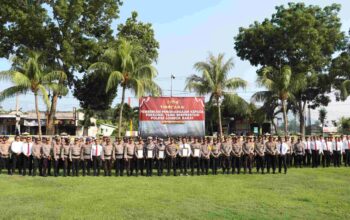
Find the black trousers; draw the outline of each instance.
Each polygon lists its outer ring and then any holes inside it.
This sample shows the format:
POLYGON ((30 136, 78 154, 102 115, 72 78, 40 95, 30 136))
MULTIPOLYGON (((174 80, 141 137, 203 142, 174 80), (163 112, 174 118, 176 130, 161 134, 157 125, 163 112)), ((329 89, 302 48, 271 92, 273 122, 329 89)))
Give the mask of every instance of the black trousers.
POLYGON ((253 157, 250 155, 245 154, 244 156, 243 154, 243 162, 244 172, 245 174, 248 168, 250 174, 251 172, 252 174, 252 167, 253 157))
POLYGON ((103 163, 104 167, 104 175, 107 176, 111 176, 112 168, 112 159, 105 159, 103 163))
POLYGON ((305 150, 305 154, 303 158, 304 167, 305 166, 310 166, 311 164, 311 151, 309 150, 305 150))
POLYGON ((180 157, 180 173, 187 175, 187 170, 189 166, 189 157, 180 157))
POLYGON ((176 176, 177 174, 177 164, 176 157, 174 158, 169 156, 166 160, 167 160, 167 175, 171 175, 170 174, 171 169, 173 169, 173 175, 176 176))
POLYGON ((295 156, 295 166, 301 168, 302 167, 302 163, 304 159, 304 155, 301 153, 297 153, 295 156))
POLYGON ((4 168, 5 170, 6 168, 9 175, 11 171, 10 166, 10 161, 8 157, 4 158, 6 157, 0 157, 0 174, 2 174, 2 171, 4 168))
POLYGON ((138 176, 139 170, 140 172, 143 177, 144 173, 144 159, 142 159, 136 158, 135 161, 135 166, 136 176, 138 176))
POLYGON ((256 159, 256 167, 258 174, 261 168, 261 171, 264 175, 264 169, 265 165, 264 167, 265 163, 264 165, 265 160, 265 156, 261 156, 257 155, 255 159, 256 159))
POLYGON ((318 149, 316 152, 316 150, 312 150, 312 168, 317 168, 319 165, 320 161, 320 157, 318 149))
POLYGON ((125 160, 125 167, 127 174, 127 176, 131 176, 133 173, 133 158, 129 158, 128 160, 125 160))
POLYGON ((229 174, 231 162, 231 156, 222 156, 221 160, 222 162, 222 168, 224 175, 225 173, 226 171, 226 174, 229 174))
POLYGON ((31 156, 22 155, 22 159, 23 167, 22 174, 24 177, 27 173, 27 169, 30 176, 31 174, 31 169, 29 168, 32 168, 31 162, 32 164, 32 160, 31 156))
POLYGON ((322 163, 323 167, 329 167, 331 162, 331 155, 330 151, 323 151, 322 159, 322 163))
POLYGON ((241 157, 233 156, 232 157, 231 165, 232 167, 232 173, 233 175, 236 171, 237 169, 237 174, 240 174, 241 170, 241 157))
POLYGON ((64 161, 62 158, 63 166, 63 176, 66 177, 67 175, 68 166, 69 160, 68 162, 69 159, 68 158, 64 158, 64 161))
POLYGON ((345 166, 350 166, 350 149, 346 149, 345 152, 345 162, 344 160, 345 166))
POLYGON ((286 159, 287 165, 288 167, 292 166, 292 155, 289 153, 286 154, 286 159))
POLYGON ((53 161, 54 165, 54 175, 55 177, 59 176, 59 159, 53 161))
POLYGON ((124 172, 124 163, 123 159, 116 159, 115 162, 114 167, 115 165, 115 175, 118 176, 123 176, 124 172))
POLYGON ((274 174, 276 170, 276 156, 274 155, 268 154, 267 157, 268 158, 267 162, 268 160, 267 165, 267 172, 270 173, 270 169, 271 167, 274 174))
POLYGON ((90 177, 90 171, 92 166, 91 159, 84 159, 82 165, 83 172, 83 176, 89 175, 90 177))
POLYGON ((36 176, 37 174, 37 172, 39 165, 41 159, 34 157, 33 158, 33 167, 32 176, 36 176))
POLYGON ((42 174, 43 176, 47 176, 47 172, 49 164, 49 163, 52 161, 47 158, 43 158, 42 161, 42 174))
POLYGON ((157 162, 157 172, 158 176, 162 176, 163 175, 164 163, 164 159, 158 159, 157 162))
POLYGON ((22 154, 18 155, 16 154, 12 154, 11 163, 11 173, 10 173, 11 175, 15 173, 15 169, 18 167, 18 171, 20 175, 22 172, 22 163, 21 165, 22 158, 22 154))
POLYGON ((340 167, 341 159, 341 152, 339 151, 333 151, 334 166, 335 167, 340 167))
POLYGON ((284 173, 287 173, 287 166, 286 155, 279 155, 278 158, 278 169, 279 173, 281 173, 282 167, 282 165, 284 169, 284 173))
POLYGON ((153 158, 147 158, 146 161, 146 176, 152 176, 153 162, 153 158))
POLYGON ((191 175, 194 175, 194 171, 196 168, 197 174, 198 175, 200 175, 200 158, 198 157, 191 157, 191 175))
POLYGON ((212 157, 212 173, 213 175, 217 175, 217 172, 219 165, 220 162, 219 157, 212 157))
POLYGON ((201 158, 201 167, 202 175, 208 175, 209 171, 210 159, 206 158, 201 158))
POLYGON ((72 159, 72 176, 79 176, 79 169, 80 159, 72 159))
POLYGON ((100 174, 101 163, 101 159, 100 156, 93 156, 92 158, 93 162, 92 160, 93 164, 93 175, 95 176, 99 176, 100 174))

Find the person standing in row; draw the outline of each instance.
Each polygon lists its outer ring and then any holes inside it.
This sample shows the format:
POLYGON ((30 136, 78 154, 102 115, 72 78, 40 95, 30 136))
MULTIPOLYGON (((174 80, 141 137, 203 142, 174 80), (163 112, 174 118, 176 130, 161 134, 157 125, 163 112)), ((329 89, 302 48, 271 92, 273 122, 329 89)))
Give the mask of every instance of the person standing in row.
POLYGON ((158 139, 158 144, 157 142, 156 148, 157 170, 157 174, 158 176, 162 176, 163 175, 163 171, 165 155, 165 146, 162 138, 158 139))
POLYGON ((111 176, 112 168, 112 157, 113 145, 109 137, 106 137, 105 142, 105 144, 103 146, 103 156, 104 174, 106 176, 111 176))
POLYGON ((266 149, 267 163, 267 173, 270 173, 270 167, 272 167, 272 171, 274 175, 275 174, 276 168, 276 158, 277 148, 276 144, 273 140, 272 136, 270 136, 268 142, 264 145, 266 145, 266 149))
POLYGON ((227 140, 227 137, 224 137, 224 140, 221 145, 222 163, 223 174, 229 174, 230 170, 231 161, 232 143, 230 140, 227 140))
POLYGON ((69 138, 67 138, 64 140, 64 144, 62 145, 61 152, 61 159, 63 163, 63 176, 66 177, 68 173, 68 177, 70 174, 69 158, 70 148, 70 143, 69 138))
POLYGON ((152 176, 153 162, 153 160, 155 156, 155 146, 152 140, 152 137, 149 137, 147 140, 147 144, 145 145, 146 159, 146 176, 152 176))
POLYGON ((36 176, 37 175, 37 171, 39 167, 40 162, 42 155, 41 149, 42 147, 41 139, 37 138, 35 141, 35 142, 32 147, 32 152, 31 152, 33 160, 33 167, 32 176, 36 176))
POLYGON ((167 176, 171 175, 170 174, 171 169, 173 169, 173 175, 176 176, 177 176, 177 169, 176 156, 178 152, 177 150, 178 150, 176 145, 174 142, 173 138, 170 138, 169 143, 166 147, 165 149, 167 157, 167 176))
POLYGON ((124 145, 121 141, 119 137, 118 139, 117 137, 116 142, 114 145, 112 156, 113 156, 113 160, 115 160, 115 175, 118 176, 123 176, 124 172, 124 165, 123 161, 124 151, 124 145))
POLYGON ((232 174, 236 174, 235 173, 237 169, 237 174, 240 174, 241 170, 241 166, 242 146, 242 142, 240 141, 235 137, 233 138, 232 149, 232 164, 231 162, 232 168, 232 174))
POLYGON ((323 167, 329 167, 331 162, 331 156, 333 148, 332 138, 330 137, 327 137, 323 143, 323 147, 322 153, 323 151, 322 158, 322 163, 323 167))
POLYGON ((313 137, 311 144, 312 160, 312 168, 317 168, 319 164, 321 151, 321 149, 322 151, 321 146, 322 148, 321 143, 318 137, 313 137))
POLYGON ((343 142, 343 146, 345 157, 345 162, 344 160, 345 166, 350 166, 350 137, 348 136, 346 136, 346 138, 343 142))
POLYGON ((125 145, 124 144, 124 149, 125 167, 127 172, 127 176, 132 176, 133 174, 133 160, 135 153, 135 146, 133 141, 132 138, 129 138, 129 139, 125 145))
POLYGON ((255 144, 255 148, 256 162, 256 166, 257 172, 258 174, 261 168, 261 173, 264 174, 264 170, 265 164, 264 165, 265 159, 265 154, 266 148, 265 150, 265 145, 261 137, 259 136, 256 143, 255 144))
POLYGON ((31 175, 32 169, 31 171, 32 166, 32 161, 31 152, 33 144, 32 141, 31 137, 27 137, 25 142, 22 145, 22 151, 21 149, 22 154, 22 158, 23 166, 22 174, 24 177, 27 173, 27 168, 28 170, 29 175, 31 175))
POLYGON ((338 137, 336 137, 333 144, 333 155, 334 163, 334 167, 340 167, 341 162, 341 158, 342 146, 343 145, 342 140, 338 137))
POLYGON ((49 163, 51 163, 51 154, 52 156, 51 144, 49 138, 45 138, 42 140, 44 140, 41 148, 42 158, 42 176, 47 177, 47 174, 49 163))
POLYGON ((103 153, 103 149, 98 139, 94 139, 93 143, 91 147, 91 160, 93 164, 93 174, 94 176, 98 176, 100 175, 101 159, 103 156, 102 151, 103 153))
POLYGON ((294 145, 295 161, 296 168, 297 167, 301 168, 302 166, 303 157, 305 153, 305 147, 303 142, 302 142, 300 137, 299 136, 297 141, 294 145))
POLYGON ((204 174, 207 175, 209 174, 210 156, 211 152, 210 151, 210 146, 207 140, 208 139, 203 138, 201 145, 201 153, 200 151, 201 157, 201 174, 204 175, 204 174))
POLYGON ((247 169, 249 170, 249 174, 252 174, 252 167, 253 159, 254 147, 254 143, 251 136, 249 136, 247 141, 243 146, 243 156, 244 170, 244 174, 246 174, 247 169))
POLYGON ((11 173, 10 162, 10 145, 6 142, 6 138, 4 137, 0 137, 0 174, 2 174, 2 169, 6 169, 8 172, 9 175, 11 173))
POLYGON ((189 144, 187 142, 186 138, 182 138, 182 142, 179 146, 179 150, 178 155, 179 153, 180 167, 180 175, 188 175, 187 170, 189 166, 189 158, 191 154, 191 148, 189 144))
POLYGON ((91 154, 92 142, 90 138, 86 138, 85 142, 86 143, 82 145, 82 160, 83 176, 87 176, 86 175, 90 176, 90 171, 92 167, 91 154))
POLYGON ((138 176, 140 170, 141 176, 145 175, 144 174, 144 143, 142 139, 143 138, 139 138, 137 143, 135 145, 135 166, 136 176, 138 176))
POLYGON ((191 167, 191 175, 194 175, 194 171, 196 168, 197 174, 198 175, 200 175, 200 159, 201 145, 198 138, 194 138, 194 142, 191 145, 191 163, 190 161, 191 167))
POLYGON ((220 162, 219 157, 220 159, 220 153, 221 155, 220 148, 221 147, 220 143, 217 142, 217 139, 214 139, 210 149, 211 153, 212 161, 212 173, 213 175, 217 175, 217 170, 220 162))
POLYGON ((69 159, 72 164, 72 176, 79 176, 79 165, 82 154, 82 150, 79 142, 79 138, 75 138, 74 141, 74 142, 70 147, 69 155, 69 159))
POLYGON ((311 143, 309 139, 309 137, 305 137, 304 145, 305 147, 305 153, 303 158, 303 162, 304 166, 310 166, 311 164, 311 143))
POLYGON ((278 143, 277 152, 278 150, 278 169, 280 174, 282 169, 282 164, 284 168, 284 174, 288 173, 287 172, 287 166, 286 155, 288 150, 288 146, 286 142, 280 137, 277 139, 279 140, 278 143))
POLYGON ((59 174, 59 160, 61 153, 61 146, 62 148, 61 139, 58 137, 57 136, 53 144, 53 152, 54 168, 54 175, 56 178, 59 174))

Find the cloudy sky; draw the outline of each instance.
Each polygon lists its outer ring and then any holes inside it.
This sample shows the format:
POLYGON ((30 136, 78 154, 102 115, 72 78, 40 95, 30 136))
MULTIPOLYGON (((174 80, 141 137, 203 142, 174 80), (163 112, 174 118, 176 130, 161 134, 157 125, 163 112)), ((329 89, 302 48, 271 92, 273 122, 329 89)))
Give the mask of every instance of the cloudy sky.
MULTIPOLYGON (((173 96, 187 96, 194 95, 184 90, 185 78, 190 74, 195 73, 193 66, 194 62, 205 60, 209 51, 215 53, 225 53, 227 57, 233 57, 235 66, 229 75, 240 77, 248 81, 248 86, 245 90, 239 91, 240 95, 248 101, 252 94, 260 89, 256 87, 256 77, 255 68, 250 66, 249 62, 239 60, 233 47, 234 43, 233 37, 237 35, 239 26, 246 27, 255 21, 261 21, 265 18, 269 18, 275 10, 275 6, 288 3, 290 1, 278 0, 261 1, 253 0, 200 0, 195 1, 183 0, 170 1, 158 0, 126 0, 121 8, 120 18, 113 23, 114 30, 118 24, 125 22, 126 18, 130 16, 132 11, 137 10, 140 20, 152 23, 155 31, 156 39, 160 42, 159 59, 156 65, 159 74, 156 80, 163 90, 164 95, 170 95, 170 75, 174 74, 176 78, 173 82, 173 96)), ((308 4, 317 4, 323 6, 333 3, 339 3, 343 6, 340 15, 344 31, 348 31, 350 27, 350 0, 333 1, 317 0, 303 1, 308 4)), ((341 103, 332 102, 327 108, 329 121, 344 115, 350 116, 349 110, 350 102, 341 103)), ((67 111, 79 106, 78 101, 70 94, 59 101, 58 109, 67 111)), ((32 95, 24 95, 19 98, 22 110, 31 110, 35 108, 32 95)), ((15 98, 3 101, 0 105, 7 110, 15 108, 15 98)), ((0 59, 0 70, 7 70, 11 65, 6 59, 0 59)), ((128 93, 133 105, 137 105, 138 101, 134 94, 128 93)), ((8 87, 11 83, 1 82, 1 89, 8 87)), ((312 117, 317 118, 318 112, 312 111, 312 117)), ((114 100, 114 104, 120 102, 120 96, 114 100)), ((40 107, 43 111, 46 107, 41 103, 40 107)))

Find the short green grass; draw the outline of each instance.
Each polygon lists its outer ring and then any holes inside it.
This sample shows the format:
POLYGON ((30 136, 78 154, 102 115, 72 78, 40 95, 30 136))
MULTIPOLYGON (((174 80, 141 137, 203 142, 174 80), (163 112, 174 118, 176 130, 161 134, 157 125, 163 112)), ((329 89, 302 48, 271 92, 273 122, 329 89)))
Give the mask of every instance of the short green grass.
POLYGON ((257 175, 222 175, 212 176, 146 177, 51 177, 28 177, 0 175, 0 219, 16 218, 21 219, 64 219, 68 218, 91 219, 246 219, 350 219, 350 168, 324 168, 313 169, 309 168, 299 169, 289 169, 288 175, 281 174, 257 175))

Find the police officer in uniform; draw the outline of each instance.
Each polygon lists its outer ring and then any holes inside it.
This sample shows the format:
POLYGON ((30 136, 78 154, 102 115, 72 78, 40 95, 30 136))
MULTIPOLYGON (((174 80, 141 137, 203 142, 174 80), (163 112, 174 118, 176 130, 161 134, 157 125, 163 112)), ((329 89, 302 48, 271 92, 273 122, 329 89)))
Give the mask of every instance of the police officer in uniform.
POLYGON ((194 170, 196 167, 197 173, 197 175, 200 175, 200 158, 201 144, 199 142, 198 138, 194 138, 194 142, 191 145, 191 153, 192 151, 191 158, 191 175, 194 175, 194 170))
POLYGON ((81 146, 79 142, 79 138, 75 138, 74 142, 70 147, 69 158, 72 164, 72 176, 79 176, 79 165, 82 155, 82 151, 81 146))
POLYGON ((54 175, 56 178, 59 174, 59 161, 61 153, 62 144, 61 143, 61 138, 57 137, 56 136, 55 142, 53 144, 53 151, 54 167, 54 175))
POLYGON ((82 157, 81 159, 83 160, 82 164, 83 172, 83 176, 87 176, 86 175, 90 176, 90 171, 92 167, 91 154, 92 141, 91 138, 87 137, 85 141, 85 144, 83 144, 82 149, 82 157))
POLYGON ((170 170, 173 169, 173 175, 176 176, 177 176, 177 168, 176 157, 178 152, 177 145, 174 143, 174 139, 172 138, 170 138, 169 142, 166 146, 165 150, 167 158, 166 157, 167 163, 167 176, 171 175, 170 174, 170 170))
POLYGON ((42 155, 42 145, 40 137, 35 140, 35 142, 32 147, 32 152, 31 152, 33 159, 33 167, 32 176, 36 176, 39 165, 42 155))
POLYGON ((67 138, 64 140, 64 144, 62 145, 61 152, 61 159, 63 163, 63 176, 66 177, 68 173, 68 177, 70 175, 69 164, 69 160, 70 146, 70 142, 69 138, 67 138))
POLYGON ((224 136, 224 140, 221 144, 221 150, 222 160, 222 164, 223 174, 229 174, 231 161, 231 159, 232 143, 229 139, 228 141, 226 136, 224 136))
POLYGON ((265 150, 265 145, 261 137, 259 136, 255 144, 255 152, 256 166, 257 172, 258 174, 261 168, 261 173, 264 174, 264 170, 265 166, 264 161, 265 163, 265 154, 266 148, 265 150))
POLYGON ((221 148, 220 144, 217 139, 214 139, 213 141, 213 145, 211 146, 211 150, 212 166, 212 173, 213 175, 217 175, 217 170, 220 162, 219 158, 220 158, 221 151, 220 146, 221 148))
POLYGON ((273 174, 275 174, 276 168, 276 158, 277 148, 275 140, 274 142, 272 136, 270 136, 268 142, 266 142, 266 155, 268 159, 267 162, 267 173, 270 173, 270 167, 272 167, 273 174))
POLYGON ((138 176, 140 170, 142 177, 144 174, 144 143, 141 137, 139 137, 138 141, 135 145, 135 166, 136 176, 138 176))
POLYGON ((201 147, 201 153, 200 151, 201 159, 201 174, 204 175, 208 175, 209 171, 210 159, 211 152, 210 154, 210 146, 207 140, 208 139, 203 138, 202 140, 201 147))
POLYGON ((305 148, 304 144, 301 140, 301 137, 299 137, 297 141, 294 145, 295 161, 296 167, 302 168, 300 167, 302 167, 302 163, 305 152, 305 148))
POLYGON ((232 173, 233 175, 236 171, 237 168, 237 174, 240 174, 241 169, 241 165, 242 147, 242 142, 237 140, 237 138, 235 137, 233 138, 232 147, 232 161, 231 166, 232 164, 232 173))
POLYGON ((11 173, 10 164, 10 145, 6 142, 6 138, 5 137, 1 137, 0 142, 0 174, 2 173, 2 169, 7 169, 9 174, 11 173))
POLYGON ((41 148, 42 158, 42 164, 43 168, 42 171, 42 175, 45 177, 47 177, 47 172, 49 164, 51 161, 51 153, 52 155, 51 149, 51 145, 47 138, 43 138, 44 141, 41 148))
POLYGON ((155 156, 155 146, 152 140, 152 137, 148 137, 147 142, 145 146, 146 162, 146 176, 152 176, 153 162, 153 160, 155 156))
POLYGON ((164 163, 165 157, 165 146, 163 140, 164 139, 159 138, 156 146, 156 150, 157 174, 158 176, 162 176, 163 174, 164 163))
POLYGON ((248 141, 243 144, 242 152, 243 150, 243 156, 244 170, 244 174, 246 174, 247 169, 249 170, 249 174, 252 174, 252 164, 253 160, 254 144, 253 139, 252 141, 252 136, 248 136, 247 140, 248 141))
POLYGON ((127 172, 127 176, 132 176, 133 174, 133 160, 135 153, 135 146, 133 141, 132 138, 129 138, 128 143, 126 143, 124 147, 125 149, 124 153, 125 163, 125 167, 127 172))
POLYGON ((113 145, 109 137, 106 137, 105 140, 105 142, 103 146, 103 157, 104 171, 104 175, 107 176, 111 176, 112 164, 112 157, 113 145))
POLYGON ((114 163, 115 169, 115 175, 118 176, 123 176, 124 170, 123 155, 124 157, 124 144, 121 142, 120 138, 117 138, 115 144, 114 142, 114 146, 112 155, 115 165, 114 163))

